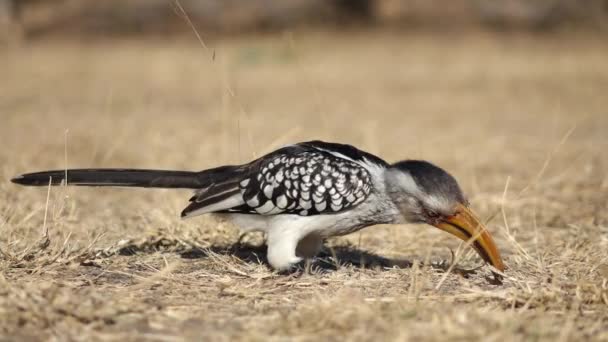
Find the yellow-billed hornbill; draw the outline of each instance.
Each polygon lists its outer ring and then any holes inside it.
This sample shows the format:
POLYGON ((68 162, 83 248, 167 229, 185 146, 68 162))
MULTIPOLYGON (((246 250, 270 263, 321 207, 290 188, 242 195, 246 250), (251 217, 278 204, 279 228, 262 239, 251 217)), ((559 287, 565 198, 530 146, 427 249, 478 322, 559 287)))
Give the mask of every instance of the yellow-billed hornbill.
POLYGON ((74 169, 28 173, 11 180, 18 184, 39 186, 62 184, 67 176, 67 185, 94 186, 111 186, 195 189, 195 194, 180 216, 191 217, 208 213, 222 215, 232 220, 245 231, 262 231, 266 233, 268 249, 267 258, 271 266, 278 270, 286 270, 306 257, 312 257, 321 250, 323 238, 351 233, 371 225, 382 224, 427 223, 467 241, 471 240, 472 245, 483 259, 501 272, 505 268, 499 252, 490 234, 470 209, 468 203, 455 179, 444 170, 426 161, 407 160, 389 164, 378 157, 349 145, 311 141, 283 147, 246 164, 223 166, 198 172, 130 169, 74 169))

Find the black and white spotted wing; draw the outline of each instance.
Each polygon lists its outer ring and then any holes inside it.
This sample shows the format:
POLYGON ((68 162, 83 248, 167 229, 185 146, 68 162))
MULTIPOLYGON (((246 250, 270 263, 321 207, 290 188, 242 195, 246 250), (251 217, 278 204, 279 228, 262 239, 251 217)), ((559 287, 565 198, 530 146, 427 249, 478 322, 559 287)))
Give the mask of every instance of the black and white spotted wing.
POLYGON ((364 201, 373 190, 372 177, 366 166, 372 165, 385 166, 385 162, 375 156, 359 150, 349 145, 345 145, 313 141, 289 146, 278 150, 238 168, 238 174, 228 182, 224 181, 220 184, 215 184, 198 192, 183 215, 188 216, 192 213, 218 212, 229 213, 245 213, 267 215, 287 213, 305 216, 339 212, 356 206, 364 201))
MULTIPOLYGON (((333 149, 323 149, 308 142, 307 146, 312 148, 294 152, 288 149, 283 153, 276 153, 269 158, 260 163, 257 172, 242 180, 239 185, 245 204, 230 211, 246 211, 266 215, 282 213, 292 213, 304 216, 339 212, 353 207, 364 201, 369 195, 372 190, 372 179, 370 173, 361 163, 340 154, 333 149)), ((364 162, 363 158, 359 154, 359 161, 364 162)))

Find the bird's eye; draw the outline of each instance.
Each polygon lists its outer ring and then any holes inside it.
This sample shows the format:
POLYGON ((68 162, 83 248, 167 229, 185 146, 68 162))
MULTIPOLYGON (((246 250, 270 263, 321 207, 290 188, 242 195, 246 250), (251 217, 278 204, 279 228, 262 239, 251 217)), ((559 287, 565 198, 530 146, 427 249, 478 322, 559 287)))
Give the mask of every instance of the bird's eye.
POLYGON ((438 213, 431 211, 427 211, 426 213, 428 217, 434 219, 439 218, 440 215, 438 213))

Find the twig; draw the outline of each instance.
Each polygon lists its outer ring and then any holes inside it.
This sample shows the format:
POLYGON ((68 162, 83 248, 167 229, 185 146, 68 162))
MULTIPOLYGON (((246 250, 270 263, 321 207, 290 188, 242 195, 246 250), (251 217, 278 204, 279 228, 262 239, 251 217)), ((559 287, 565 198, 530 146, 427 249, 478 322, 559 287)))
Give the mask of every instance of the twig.
POLYGON ((48 209, 49 205, 50 197, 52 182, 52 177, 49 177, 49 181, 48 185, 46 201, 45 208, 43 224, 43 230, 42 234, 43 238, 48 238, 48 230, 47 225, 48 209))

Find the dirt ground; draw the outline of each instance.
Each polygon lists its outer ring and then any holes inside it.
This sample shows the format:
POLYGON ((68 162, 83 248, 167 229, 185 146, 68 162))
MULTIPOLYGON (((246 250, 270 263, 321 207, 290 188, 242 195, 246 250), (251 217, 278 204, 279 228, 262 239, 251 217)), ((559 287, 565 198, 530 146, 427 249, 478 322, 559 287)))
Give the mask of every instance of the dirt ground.
POLYGON ((37 42, 0 51, 0 326, 1 340, 148 340, 152 341, 211 340, 412 340, 481 339, 488 340, 608 340, 608 48, 603 37, 577 33, 553 35, 496 34, 355 32, 348 34, 298 33, 209 41, 207 51, 194 39, 87 42, 37 42), (23 172, 69 167, 124 167, 198 170, 223 164, 244 162, 284 144, 313 139, 350 143, 392 161, 410 158, 428 159, 453 173, 494 236, 508 266, 503 285, 492 285, 489 268, 453 237, 429 226, 377 226, 327 242, 325 252, 300 275, 278 275, 267 268, 262 236, 246 236, 241 246, 234 245, 240 234, 234 226, 207 216, 181 221, 179 215, 191 193, 181 190, 54 188, 23 188, 8 182, 11 177, 23 172))

